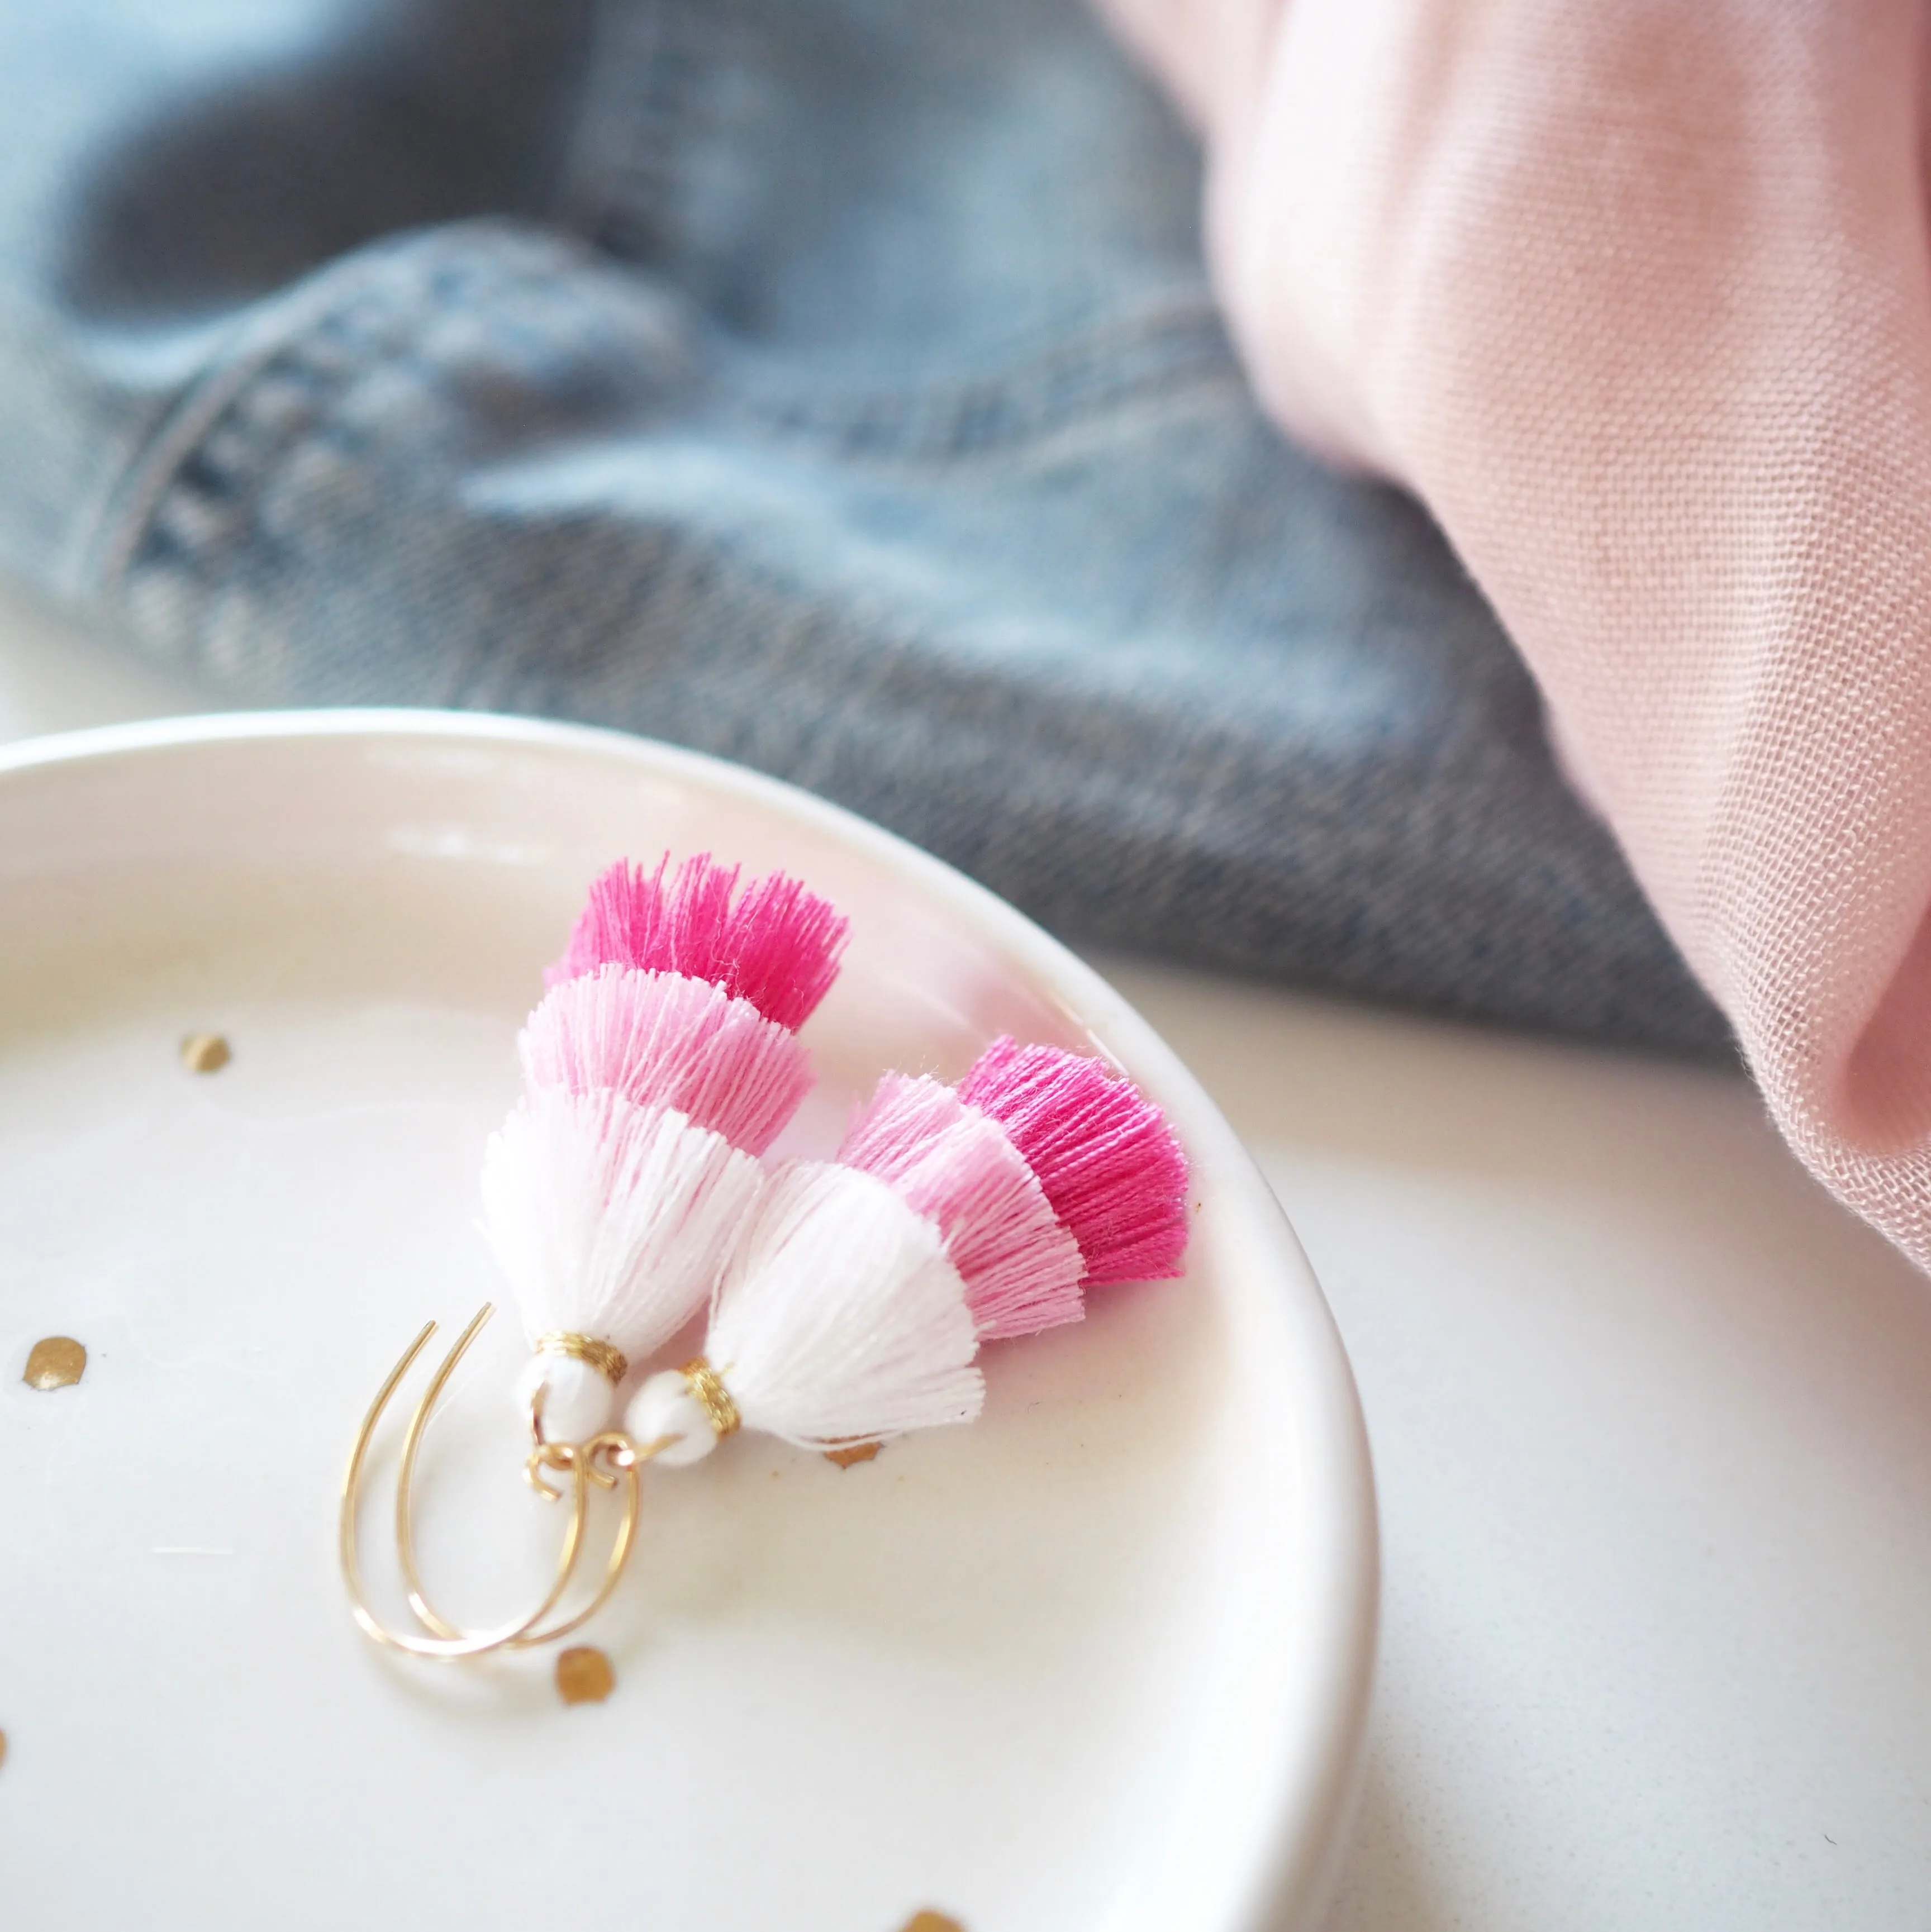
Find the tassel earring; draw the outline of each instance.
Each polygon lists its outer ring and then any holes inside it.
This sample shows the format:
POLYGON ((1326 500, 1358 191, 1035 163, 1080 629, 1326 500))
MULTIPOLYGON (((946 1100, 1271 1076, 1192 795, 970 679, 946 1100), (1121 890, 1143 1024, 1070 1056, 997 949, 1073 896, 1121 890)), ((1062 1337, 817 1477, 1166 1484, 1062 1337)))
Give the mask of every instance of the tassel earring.
POLYGON ((1048 1046, 1021 1047, 1004 1039, 988 1050, 955 1090, 932 1079, 888 1073, 849 1130, 836 1162, 793 1162, 772 1180, 713 1300, 704 1354, 645 1381, 627 1409, 625 1430, 633 1441, 661 1443, 658 1459, 671 1467, 698 1460, 740 1426, 809 1448, 837 1450, 924 1427, 973 1420, 983 1405, 983 1380, 973 1362, 982 1340, 1027 1335, 1081 1317, 1087 1286, 1178 1274, 1187 1236, 1185 1160, 1158 1108, 1097 1061, 1048 1046))
POLYGON ((568 1478, 571 1513, 552 1592, 530 1618, 480 1638, 464 1636, 433 1609, 415 1568, 409 1501, 419 1442, 436 1400, 492 1310, 487 1305, 454 1346, 417 1407, 406 1436, 397 1478, 397 1548, 411 1605, 428 1639, 391 1634, 368 1610, 361 1584, 355 1537, 362 1463, 387 1402, 435 1328, 424 1328, 370 1407, 352 1454, 342 1498, 340 1552, 358 1622, 377 1640, 423 1654, 451 1657, 551 1640, 583 1621, 541 1628, 569 1585, 580 1552, 590 1488, 625 1485, 625 1513, 594 1609, 621 1572, 639 1507, 636 1455, 609 1427, 629 1365, 659 1347, 701 1307, 766 1181, 760 1160, 811 1085, 808 1054, 795 1033, 833 983, 848 928, 833 908, 781 873, 736 891, 739 873, 700 854, 671 872, 667 854, 653 873, 622 862, 600 877, 518 1043, 525 1092, 484 1152, 482 1228, 516 1301, 532 1352, 515 1393, 532 1434, 529 1480, 547 1498, 560 1496, 550 1477, 568 1478))
POLYGON ((842 1452, 916 1429, 971 1421, 984 1406, 979 1346, 1080 1318, 1090 1287, 1179 1273, 1187 1236, 1186 1160, 1158 1108, 1101 1063, 1051 1047, 996 1042, 957 1085, 889 1073, 852 1122, 835 1160, 793 1160, 767 1176, 758 1160, 801 1102, 810 1074, 795 1030, 832 984, 846 928, 831 908, 781 874, 736 892, 737 874, 700 857, 670 874, 619 866, 601 878, 520 1044, 527 1090, 485 1156, 484 1228, 514 1292, 535 1354, 518 1386, 534 1437, 527 1472, 545 1497, 569 1496, 569 1517, 552 1588, 537 1610, 515 1624, 477 1635, 457 1630, 430 1606, 415 1569, 409 1504, 414 1461, 428 1414, 489 1310, 474 1320, 433 1378, 408 1427, 397 1478, 397 1540, 410 1604, 427 1636, 391 1632, 367 1608, 355 1547, 362 1464, 381 1414, 432 1330, 425 1328, 379 1394, 356 1439, 341 1498, 340 1553, 357 1621, 376 1640, 416 1654, 448 1658, 547 1642, 580 1626, 615 1588, 639 1518, 642 1466, 692 1464, 742 1427, 809 1448, 842 1452), (591 1491, 622 1488, 624 1513, 589 1604, 556 1621, 582 1550, 591 1491), (615 1429, 614 1392, 631 1364, 667 1341, 709 1297, 703 1354, 644 1379, 615 1429))

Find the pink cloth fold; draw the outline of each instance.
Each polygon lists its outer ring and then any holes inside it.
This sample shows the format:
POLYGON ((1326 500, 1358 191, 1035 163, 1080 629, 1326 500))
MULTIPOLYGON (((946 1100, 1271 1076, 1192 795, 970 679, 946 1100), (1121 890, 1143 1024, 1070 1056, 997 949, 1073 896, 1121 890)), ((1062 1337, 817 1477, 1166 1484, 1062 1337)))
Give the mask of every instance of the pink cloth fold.
POLYGON ((1925 10, 1903 0, 1102 0, 1120 29, 1167 81, 1208 144, 1210 253, 1222 296, 1263 402, 1289 431, 1336 458, 1398 478, 1426 501, 1538 676, 1565 754, 1695 969, 1732 1017, 1776 1120, 1813 1171, 1924 1267, 1931 1262, 1931 264, 1927 261, 1925 10))

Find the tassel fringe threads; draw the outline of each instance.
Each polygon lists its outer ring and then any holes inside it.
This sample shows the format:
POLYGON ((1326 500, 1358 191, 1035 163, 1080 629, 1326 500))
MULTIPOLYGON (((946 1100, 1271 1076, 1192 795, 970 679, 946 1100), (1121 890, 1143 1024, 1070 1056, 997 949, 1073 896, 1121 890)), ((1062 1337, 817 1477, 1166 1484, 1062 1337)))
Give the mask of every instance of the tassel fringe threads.
POLYGON ((687 860, 673 875, 667 854, 652 874, 622 861, 595 880, 563 957, 545 976, 553 986, 610 963, 709 982, 787 1030, 796 1030, 814 1010, 834 983, 849 924, 827 903, 781 872, 751 882, 733 904, 740 868, 717 866, 706 854, 687 860))
POLYGON ((936 1080, 888 1073, 853 1122, 839 1151, 839 1160, 883 1181, 912 1209, 936 1224, 962 1280, 976 1329, 983 1339, 1029 1334, 1082 1316, 1084 1263, 1078 1243, 1058 1220, 1037 1178, 999 1125, 936 1080))
POLYGON ((556 986, 532 1012, 518 1040, 519 1053, 529 1088, 561 1088, 577 1094, 615 1090, 640 1104, 671 1106, 746 1152, 761 1156, 787 1125, 812 1085, 808 1055, 793 1033, 710 982, 607 963, 556 986))
POLYGON ((1162 1114, 1124 1078, 1096 1060, 1044 1045, 1022 1046, 1003 1037, 985 1052, 959 1084, 960 1098, 998 1123, 1038 1180, 1057 1218, 1079 1244, 1087 1287, 1174 1277, 1181 1272, 1188 1234, 1186 1159, 1162 1114))

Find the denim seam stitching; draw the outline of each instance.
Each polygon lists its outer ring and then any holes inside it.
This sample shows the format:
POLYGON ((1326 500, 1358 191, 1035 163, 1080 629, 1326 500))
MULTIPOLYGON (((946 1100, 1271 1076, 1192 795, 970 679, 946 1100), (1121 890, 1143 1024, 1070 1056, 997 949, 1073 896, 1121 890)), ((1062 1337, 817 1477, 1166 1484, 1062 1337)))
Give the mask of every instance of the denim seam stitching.
POLYGON ((382 244, 376 256, 334 266, 232 344, 229 356, 191 388, 148 448, 136 460, 96 550, 92 578, 104 600, 123 596, 160 533, 173 527, 169 554, 191 569, 211 598, 228 574, 223 565, 244 547, 254 527, 254 514, 266 482, 327 426, 346 394, 370 375, 406 362, 417 352, 424 316, 475 297, 480 286, 501 289, 545 281, 566 244, 521 237, 513 261, 481 258, 466 250, 475 230, 467 226, 382 244), (291 384, 306 388, 313 400, 287 424, 272 421, 274 404, 291 384), (195 516, 218 502, 227 514, 195 516), (200 522, 199 534, 179 535, 200 522))

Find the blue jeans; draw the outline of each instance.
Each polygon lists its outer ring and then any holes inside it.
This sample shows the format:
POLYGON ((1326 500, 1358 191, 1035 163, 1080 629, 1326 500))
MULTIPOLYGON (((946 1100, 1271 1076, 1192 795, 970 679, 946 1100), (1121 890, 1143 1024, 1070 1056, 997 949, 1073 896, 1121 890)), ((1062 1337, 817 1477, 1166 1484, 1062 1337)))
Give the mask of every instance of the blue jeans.
POLYGON ((1550 762, 1534 687, 1426 514, 1395 492, 1321 471, 1259 418, 1217 322, 1198 256, 1196 157, 1181 130, 1071 0, 0 0, 0 562, 138 646, 264 701, 468 705, 628 726, 741 760, 835 797, 950 859, 1063 933, 1223 968, 1612 1040, 1720 1054, 1729 1035, 1648 912, 1610 838, 1572 799, 1550 762))

